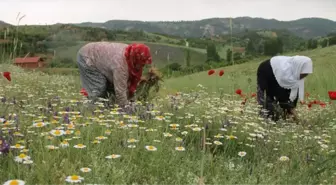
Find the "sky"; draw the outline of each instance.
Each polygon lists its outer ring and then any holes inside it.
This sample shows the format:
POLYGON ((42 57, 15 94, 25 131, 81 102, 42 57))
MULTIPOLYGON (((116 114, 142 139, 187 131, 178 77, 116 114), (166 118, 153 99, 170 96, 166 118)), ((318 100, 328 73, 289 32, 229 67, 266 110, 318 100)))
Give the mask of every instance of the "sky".
POLYGON ((125 20, 158 21, 198 20, 215 17, 240 17, 245 16, 272 19, 272 18, 285 21, 298 19, 306 17, 317 17, 330 19, 336 21, 336 0, 0 0, 0 20, 4 21, 11 24, 18 24, 17 15, 26 16, 20 21, 19 25, 42 24, 69 23, 94 22, 104 22, 110 20, 120 19, 125 20))

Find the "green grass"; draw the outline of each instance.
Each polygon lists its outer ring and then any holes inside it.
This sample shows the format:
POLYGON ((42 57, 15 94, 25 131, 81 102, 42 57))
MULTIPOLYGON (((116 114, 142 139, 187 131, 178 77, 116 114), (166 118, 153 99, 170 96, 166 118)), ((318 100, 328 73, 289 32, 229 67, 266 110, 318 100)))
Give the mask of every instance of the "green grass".
MULTIPOLYGON (((256 71, 260 62, 264 61, 267 57, 263 58, 257 59, 240 65, 230 66, 223 68, 225 72, 225 76, 219 77, 218 75, 208 76, 207 71, 176 78, 171 78, 166 81, 166 85, 168 89, 182 90, 195 87, 199 84, 205 85, 207 87, 211 90, 217 90, 221 88, 227 93, 233 93, 235 89, 240 88, 246 91, 256 91, 256 71), (250 78, 251 83, 248 82, 250 78)), ((288 55, 305 55, 312 58, 314 65, 314 73, 307 77, 305 84, 306 91, 320 96, 326 98, 328 97, 327 90, 336 90, 336 76, 334 75, 336 71, 336 65, 335 61, 336 57, 336 47, 327 47, 329 48, 318 49, 297 53, 288 53, 288 55)))
MULTIPOLYGON (((184 60, 185 56, 185 49, 187 49, 187 47, 180 46, 171 44, 161 43, 155 43, 139 41, 118 41, 116 42, 131 43, 136 42, 140 42, 144 43, 150 47, 153 56, 153 60, 157 66, 158 67, 164 67, 168 64, 176 62, 177 63, 179 63, 184 66, 185 64, 184 60), (169 61, 167 60, 168 56, 169 53, 169 61)), ((69 46, 56 48, 56 57, 66 58, 70 58, 74 61, 76 61, 76 55, 78 51, 86 42, 82 42, 79 44, 74 46, 68 47, 69 46)), ((206 58, 206 54, 205 50, 194 48, 188 48, 192 51, 190 53, 192 64, 201 64, 205 62, 206 58)))
MULTIPOLYGON (((255 92, 255 70, 261 59, 248 63, 226 68, 224 77, 208 76, 205 72, 179 78, 167 80, 160 96, 152 101, 155 110, 145 115, 148 119, 118 115, 112 110, 99 105, 91 107, 85 103, 85 98, 80 95, 80 82, 78 76, 47 75, 40 72, 25 71, 16 67, 1 65, 1 71, 11 71, 13 81, 9 82, 0 77, 0 97, 6 97, 6 103, 0 102, 0 115, 8 119, 6 124, 0 123, 4 135, 8 136, 8 130, 18 131, 13 137, 12 146, 19 143, 29 150, 12 149, 9 155, 0 155, 0 183, 13 179, 20 179, 29 184, 65 184, 66 176, 79 175, 84 178, 83 184, 194 184, 263 184, 335 184, 335 165, 336 121, 334 104, 323 108, 316 104, 310 109, 306 106, 298 106, 300 123, 296 124, 289 120, 282 121, 277 124, 259 118, 255 100, 250 98, 244 107, 241 103, 242 99, 232 92, 239 87, 246 93, 255 92), (32 164, 15 163, 15 157, 25 152, 33 160, 32 164), (54 137, 49 133, 55 129, 68 130, 69 135, 54 137), (66 108, 70 109, 69 116, 71 123, 64 122, 66 108), (121 158, 109 159, 105 157, 112 154, 120 154, 121 158), (147 151, 146 145, 154 145, 158 151, 147 151), (68 141, 70 147, 64 148, 60 147, 61 141, 68 141), (79 170, 84 167, 88 167, 93 170, 87 174, 79 170), (87 145, 84 149, 74 148, 79 144, 87 145), (48 144, 59 148, 54 150, 47 148, 48 144), (184 147, 185 151, 174 150, 180 146, 184 147), (196 87, 199 83, 209 88, 196 87), (131 137, 139 141, 132 144, 131 137), (99 144, 93 144, 98 139, 102 139, 99 144), (177 97, 174 91, 182 91, 177 97), (169 101, 174 95, 175 103, 169 101), (18 115, 18 119, 13 119, 14 114, 18 115), (38 123, 46 126, 37 127, 38 123), (170 98, 163 96, 171 94, 170 98), (251 85, 247 82, 250 77, 251 85), (128 147, 135 144, 135 148, 128 147), (245 157, 238 156, 245 153, 245 157), (201 147, 205 144, 205 150, 201 147)), ((302 53, 312 57, 314 61, 314 74, 307 79, 307 87, 313 101, 318 95, 325 96, 326 91, 336 87, 334 62, 336 46, 302 53)), ((143 104, 135 115, 143 115, 145 110, 143 104)))

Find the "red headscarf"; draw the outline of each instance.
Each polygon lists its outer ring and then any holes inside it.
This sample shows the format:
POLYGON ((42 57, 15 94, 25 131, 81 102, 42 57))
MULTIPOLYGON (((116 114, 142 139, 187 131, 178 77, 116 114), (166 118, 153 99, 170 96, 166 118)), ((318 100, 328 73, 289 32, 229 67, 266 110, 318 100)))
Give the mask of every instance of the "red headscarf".
POLYGON ((134 93, 141 78, 144 65, 153 63, 152 62, 152 60, 149 47, 143 44, 138 44, 134 43, 136 44, 130 44, 125 50, 124 56, 125 55, 128 66, 129 74, 129 93, 131 97, 134 93), (140 64, 141 66, 140 70, 136 71, 135 66, 136 64, 140 64))

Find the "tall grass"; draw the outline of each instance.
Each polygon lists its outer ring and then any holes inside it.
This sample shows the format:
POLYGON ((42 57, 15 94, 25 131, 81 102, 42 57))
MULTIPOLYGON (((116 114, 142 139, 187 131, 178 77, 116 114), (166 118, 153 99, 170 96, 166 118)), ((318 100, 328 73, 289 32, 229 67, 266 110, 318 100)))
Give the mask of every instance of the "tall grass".
POLYGON ((324 108, 316 102, 310 109, 307 105, 298 105, 300 122, 294 124, 292 120, 282 120, 277 123, 259 117, 256 101, 252 96, 255 90, 255 71, 259 61, 227 67, 224 76, 220 77, 216 74, 210 77, 204 72, 167 80, 160 96, 149 102, 137 102, 131 115, 124 115, 116 109, 105 107, 103 102, 92 105, 79 93, 80 87, 79 75, 72 75, 46 74, 39 71, 25 71, 11 65, 1 65, 1 70, 11 72, 12 82, 0 77, 0 138, 1 142, 0 167, 0 183, 16 179, 24 180, 27 184, 65 184, 67 179, 78 180, 79 176, 84 178, 83 183, 108 184, 334 184, 336 159, 335 150, 336 137, 335 108, 325 97, 326 91, 336 86, 335 71, 335 47, 301 53, 312 57, 314 61, 314 74, 307 78, 307 89, 311 94, 307 101, 321 100, 327 103, 324 108), (242 89, 248 100, 242 105, 243 98, 233 93, 238 88, 242 89), (8 142, 12 148, 9 153, 2 151, 3 142, 8 142), (80 171, 83 167, 91 168, 91 172, 80 171), (81 144, 86 146, 80 150, 81 144))

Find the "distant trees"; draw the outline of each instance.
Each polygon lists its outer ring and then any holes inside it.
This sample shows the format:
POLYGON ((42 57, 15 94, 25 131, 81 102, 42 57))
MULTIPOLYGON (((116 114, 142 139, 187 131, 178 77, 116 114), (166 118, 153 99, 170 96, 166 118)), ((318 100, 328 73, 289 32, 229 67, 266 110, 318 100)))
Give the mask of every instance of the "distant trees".
POLYGON ((309 39, 307 43, 307 49, 316 49, 318 46, 318 41, 315 39, 309 39))
POLYGON ((221 60, 216 48, 215 44, 208 44, 206 51, 207 55, 207 61, 211 61, 220 62, 220 60, 221 60))
POLYGON ((279 38, 270 38, 272 39, 267 39, 264 44, 264 55, 271 56, 273 56, 279 54, 283 52, 283 44, 281 39, 279 38))

